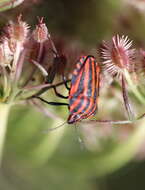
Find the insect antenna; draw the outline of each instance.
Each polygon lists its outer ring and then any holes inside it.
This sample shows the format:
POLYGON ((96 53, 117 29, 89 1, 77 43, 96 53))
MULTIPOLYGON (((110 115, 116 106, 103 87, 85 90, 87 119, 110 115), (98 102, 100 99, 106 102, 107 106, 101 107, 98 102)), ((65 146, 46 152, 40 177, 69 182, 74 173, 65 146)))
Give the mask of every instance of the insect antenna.
POLYGON ((66 121, 64 122, 58 126, 53 128, 50 128, 44 131, 45 132, 51 132, 63 127, 65 127, 65 124, 68 122, 66 121))

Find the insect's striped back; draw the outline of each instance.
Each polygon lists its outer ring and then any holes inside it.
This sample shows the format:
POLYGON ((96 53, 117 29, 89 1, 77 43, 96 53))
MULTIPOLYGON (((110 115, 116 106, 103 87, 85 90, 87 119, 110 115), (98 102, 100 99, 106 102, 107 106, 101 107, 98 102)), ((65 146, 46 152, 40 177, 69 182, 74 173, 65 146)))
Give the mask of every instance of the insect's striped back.
POLYGON ((89 116, 93 116, 96 112, 97 108, 97 98, 99 94, 99 67, 93 56, 83 56, 78 62, 72 76, 71 84, 71 88, 69 94, 69 108, 70 114, 68 119, 68 123, 73 123, 89 117, 89 116))

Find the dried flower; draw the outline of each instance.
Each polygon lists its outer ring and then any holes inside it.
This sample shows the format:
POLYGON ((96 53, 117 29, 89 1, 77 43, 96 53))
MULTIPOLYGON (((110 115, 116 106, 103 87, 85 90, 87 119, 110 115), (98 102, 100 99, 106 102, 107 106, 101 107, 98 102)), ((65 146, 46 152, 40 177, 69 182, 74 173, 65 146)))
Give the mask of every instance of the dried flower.
POLYGON ((15 22, 10 21, 8 25, 5 28, 5 32, 3 36, 1 38, 2 44, 1 42, 1 47, 3 47, 3 63, 2 61, 1 65, 9 66, 10 70, 11 68, 12 74, 11 72, 11 77, 14 78, 15 74, 15 73, 20 55, 24 48, 24 44, 27 42, 28 38, 29 26, 24 22, 23 22, 21 18, 22 17, 21 15, 17 18, 17 22, 13 23, 15 22))
POLYGON ((48 39, 48 30, 44 22, 43 23, 43 18, 38 20, 39 22, 35 30, 31 32, 27 23, 22 20, 22 16, 20 15, 15 22, 10 21, 6 28, 4 33, 1 37, 0 42, 1 40, 0 47, 0 71, 1 73, 0 84, 2 84, 0 87, 0 91, 2 95, 0 102, 13 102, 22 100, 26 100, 34 94, 38 92, 44 88, 49 86, 50 84, 47 83, 46 78, 47 76, 49 79, 48 72, 53 59, 49 59, 49 57, 53 57, 53 53, 50 49, 51 45, 50 41, 48 39), (33 39, 35 35, 35 40, 33 39))
POLYGON ((102 56, 103 62, 102 62, 104 69, 107 73, 111 74, 112 77, 116 77, 120 79, 121 84, 122 88, 122 94, 126 111, 129 119, 132 120, 134 119, 135 115, 130 103, 126 86, 126 71, 129 72, 133 72, 134 70, 135 64, 134 59, 135 61, 135 49, 130 49, 132 45, 132 41, 129 40, 127 36, 126 37, 124 36, 120 37, 119 35, 113 37, 111 42, 108 43, 104 42, 104 46, 102 49, 102 56))
POLYGON ((130 72, 133 70, 134 60, 135 50, 130 48, 132 45, 132 41, 129 40, 128 37, 123 36, 121 37, 118 35, 113 37, 111 42, 107 43, 104 41, 103 45, 105 46, 102 49, 102 57, 103 61, 102 63, 105 70, 109 72, 112 76, 115 76, 120 77, 121 74, 123 74, 123 70, 126 69, 130 72))
POLYGON ((39 43, 42 43, 46 41, 47 39, 48 41, 48 30, 44 22, 43 23, 43 18, 39 19, 39 21, 38 25, 37 25, 35 30, 33 32, 33 36, 35 40, 39 43))
POLYGON ((0 64, 5 67, 5 66, 9 66, 7 67, 11 68, 11 63, 13 59, 13 53, 9 45, 8 39, 6 38, 4 39, 3 40, 3 41, 0 45, 1 49, 0 60, 0 64))
POLYGON ((27 23, 23 21, 22 20, 22 16, 21 14, 18 18, 16 23, 12 22, 11 20, 9 24, 5 29, 5 34, 9 40, 11 42, 9 43, 14 43, 19 42, 23 44, 26 40, 28 35, 29 29, 29 27, 27 23))

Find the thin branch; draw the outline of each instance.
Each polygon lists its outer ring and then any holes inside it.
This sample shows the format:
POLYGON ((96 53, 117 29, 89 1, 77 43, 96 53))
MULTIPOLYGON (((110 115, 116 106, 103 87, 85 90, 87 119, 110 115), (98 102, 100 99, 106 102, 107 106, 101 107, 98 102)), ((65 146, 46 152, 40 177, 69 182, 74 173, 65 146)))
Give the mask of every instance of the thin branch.
POLYGON ((130 120, 134 120, 135 116, 134 112, 132 110, 131 106, 129 102, 128 91, 127 93, 126 86, 124 77, 122 74, 122 92, 125 108, 127 112, 128 116, 128 117, 130 120))

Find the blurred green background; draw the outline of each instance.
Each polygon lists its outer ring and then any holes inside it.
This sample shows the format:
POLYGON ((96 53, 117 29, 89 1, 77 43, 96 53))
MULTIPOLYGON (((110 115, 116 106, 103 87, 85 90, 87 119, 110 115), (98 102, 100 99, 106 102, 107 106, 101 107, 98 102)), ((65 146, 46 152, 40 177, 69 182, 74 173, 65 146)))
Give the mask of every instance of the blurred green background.
MULTIPOLYGON (((56 127, 66 121, 69 112, 64 108, 47 106, 48 111, 52 118, 46 117, 32 106, 19 105, 12 108, 10 113, 2 165, 0 172, 0 190, 45 190, 49 189, 58 190, 69 188, 71 190, 77 189, 82 190, 125 190, 130 189, 134 190, 138 189, 145 190, 145 164, 144 160, 145 156, 144 146, 145 140, 142 144, 135 152, 134 159, 127 164, 129 158, 125 160, 128 149, 120 149, 117 156, 113 157, 114 150, 118 150, 120 146, 132 135, 134 128, 127 125, 116 127, 101 125, 100 124, 96 127, 82 123, 77 131, 74 125, 68 126, 67 125, 57 130, 50 132, 46 131, 50 127, 56 127)), ((57 1, 51 0, 35 0, 31 1, 25 0, 20 6, 0 13, 0 19, 1 27, 6 24, 9 20, 15 20, 17 15, 23 13, 23 19, 27 21, 33 29, 37 21, 37 16, 43 16, 47 26, 52 35, 66 40, 67 45, 73 42, 81 44, 82 49, 86 50, 91 47, 92 49, 99 45, 102 40, 109 39, 115 34, 127 35, 132 39, 135 46, 144 48, 145 44, 145 0, 89 0, 83 0, 75 1, 61 0, 57 1)), ((122 103, 122 98, 120 86, 115 84, 110 88, 102 89, 99 112, 96 118, 103 119, 124 119, 124 107, 122 103)), ((145 111, 144 106, 139 103, 133 96, 131 99, 138 115, 145 111)), ((59 99, 54 96, 53 92, 49 91, 47 97, 59 102, 59 99)), ((141 125, 145 125, 142 121, 141 125)))

